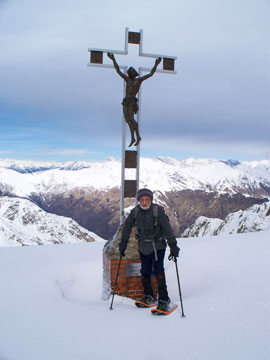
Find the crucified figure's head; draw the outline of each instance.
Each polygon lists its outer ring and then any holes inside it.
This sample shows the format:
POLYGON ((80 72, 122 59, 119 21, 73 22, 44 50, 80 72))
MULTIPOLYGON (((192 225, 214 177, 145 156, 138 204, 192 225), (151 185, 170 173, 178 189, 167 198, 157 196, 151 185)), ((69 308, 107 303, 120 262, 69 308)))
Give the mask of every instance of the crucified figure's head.
POLYGON ((132 67, 129 67, 129 69, 127 71, 128 76, 132 79, 135 79, 138 75, 139 77, 139 75, 136 70, 132 67))

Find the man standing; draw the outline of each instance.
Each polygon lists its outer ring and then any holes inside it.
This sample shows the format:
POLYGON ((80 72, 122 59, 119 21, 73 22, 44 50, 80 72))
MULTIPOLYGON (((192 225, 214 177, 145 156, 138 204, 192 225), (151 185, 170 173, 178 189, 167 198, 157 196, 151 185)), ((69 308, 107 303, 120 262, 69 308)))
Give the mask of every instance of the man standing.
POLYGON ((130 235, 132 227, 136 226, 136 236, 138 240, 138 245, 141 262, 141 279, 144 291, 143 303, 149 306, 156 304, 157 300, 153 292, 151 281, 151 277, 153 269, 158 282, 158 310, 168 311, 170 300, 168 295, 164 270, 164 261, 166 246, 165 238, 170 248, 170 255, 175 258, 179 256, 179 250, 175 236, 163 207, 153 203, 153 194, 151 190, 145 188, 138 191, 137 196, 139 203, 130 213, 123 226, 122 235, 119 247, 120 255, 125 257, 125 252, 130 235))

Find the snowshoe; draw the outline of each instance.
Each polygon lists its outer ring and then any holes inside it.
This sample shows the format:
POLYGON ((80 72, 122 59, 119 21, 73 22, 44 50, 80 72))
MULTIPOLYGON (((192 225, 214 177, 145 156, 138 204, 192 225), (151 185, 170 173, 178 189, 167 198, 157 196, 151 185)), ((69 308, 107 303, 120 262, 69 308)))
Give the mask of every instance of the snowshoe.
POLYGON ((170 300, 167 301, 159 299, 158 305, 156 309, 152 309, 151 311, 153 315, 168 315, 174 311, 177 307, 177 305, 170 302, 170 300))
POLYGON ((146 295, 144 295, 143 299, 140 301, 135 301, 135 305, 140 308, 147 308, 152 307, 157 305, 157 300, 156 296, 146 295))

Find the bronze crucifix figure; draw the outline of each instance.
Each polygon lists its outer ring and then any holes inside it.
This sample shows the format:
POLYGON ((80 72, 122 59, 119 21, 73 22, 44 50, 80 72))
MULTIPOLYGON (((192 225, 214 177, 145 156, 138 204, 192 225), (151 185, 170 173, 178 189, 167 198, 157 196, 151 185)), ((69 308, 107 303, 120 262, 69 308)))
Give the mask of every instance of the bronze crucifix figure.
POLYGON ((120 76, 125 80, 126 84, 126 91, 125 96, 122 102, 123 108, 123 112, 125 120, 129 126, 131 137, 131 141, 129 147, 133 145, 136 146, 140 143, 141 139, 139 132, 138 125, 134 117, 138 110, 138 100, 136 96, 139 91, 141 85, 143 81, 151 77, 155 72, 157 68, 161 61, 161 58, 157 58, 154 65, 152 69, 148 74, 144 76, 138 77, 139 75, 133 67, 129 67, 127 71, 128 76, 121 71, 116 61, 113 53, 109 52, 108 51, 107 55, 112 61, 115 69, 120 76), (136 139, 134 138, 136 133, 136 139))

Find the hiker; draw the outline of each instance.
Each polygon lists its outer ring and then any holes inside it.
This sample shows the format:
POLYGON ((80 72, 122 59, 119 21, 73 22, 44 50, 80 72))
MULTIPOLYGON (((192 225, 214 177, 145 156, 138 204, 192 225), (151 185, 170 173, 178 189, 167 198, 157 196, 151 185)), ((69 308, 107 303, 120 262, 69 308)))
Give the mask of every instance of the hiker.
POLYGON ((113 54, 109 52, 107 55, 113 62, 114 67, 118 74, 125 80, 126 84, 126 92, 125 97, 122 102, 123 107, 123 111, 125 119, 130 129, 131 137, 131 141, 129 147, 133 145, 136 146, 140 143, 141 138, 139 134, 138 124, 134 118, 134 115, 137 114, 138 108, 138 100, 136 96, 139 91, 142 82, 147 79, 151 77, 155 72, 159 63, 161 62, 161 58, 156 58, 155 64, 150 73, 144 76, 140 77, 136 70, 131 66, 127 71, 128 76, 121 71, 117 63, 113 54), (135 138, 134 133, 136 133, 136 140, 135 138))
POLYGON ((138 240, 138 246, 141 262, 141 279, 144 291, 143 302, 147 306, 157 303, 157 299, 153 292, 151 281, 151 277, 153 269, 158 282, 158 303, 157 310, 168 311, 170 300, 168 294, 164 269, 164 261, 166 246, 165 238, 170 248, 170 255, 175 258, 179 256, 179 248, 175 236, 163 207, 153 203, 153 192, 146 188, 142 188, 137 193, 137 198, 139 205, 132 209, 123 226, 121 240, 119 246, 120 256, 125 256, 125 252, 130 235, 132 227, 136 226, 136 236, 138 240))

